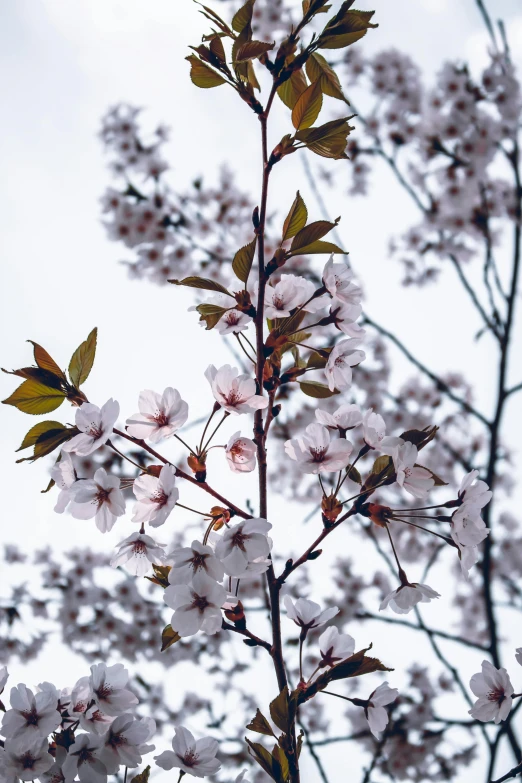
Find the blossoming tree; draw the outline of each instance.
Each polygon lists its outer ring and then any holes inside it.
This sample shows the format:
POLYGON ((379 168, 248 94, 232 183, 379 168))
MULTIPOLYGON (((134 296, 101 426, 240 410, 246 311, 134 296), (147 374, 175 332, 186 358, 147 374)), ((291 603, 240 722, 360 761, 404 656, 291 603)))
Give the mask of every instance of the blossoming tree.
MULTIPOLYGON (((62 690, 44 681, 35 693, 22 684, 12 688, 2 725, 1 779, 93 783, 140 766, 156 728, 174 727, 173 747, 153 757, 158 768, 201 777, 218 774, 221 758, 230 768, 251 759, 254 766, 238 775, 297 783, 306 757, 324 782, 328 780, 318 748, 340 741, 358 741, 372 756, 362 779, 453 779, 481 747, 489 754, 487 780, 493 777, 499 747, 505 738, 516 763, 500 780, 519 775, 522 758, 514 720, 521 699, 502 663, 494 575, 515 607, 521 592, 496 561, 490 486, 500 486, 500 427, 507 398, 519 387, 508 386, 507 369, 518 283, 521 210, 518 141, 520 97, 505 37, 500 47, 484 7, 479 3, 497 48, 478 88, 465 67, 446 67, 426 109, 420 98, 419 75, 410 61, 394 52, 366 61, 353 45, 375 26, 372 12, 358 11, 346 0, 333 12, 325 0, 303 0, 299 17, 276 45, 269 30, 290 18, 281 3, 271 2, 261 11, 249 0, 227 22, 214 9, 200 7, 209 29, 188 59, 195 87, 233 89, 259 128, 262 184, 256 207, 224 181, 221 190, 174 195, 161 185, 167 166, 160 154, 166 131, 159 127, 152 142, 141 139, 135 109, 117 106, 105 119, 102 136, 114 155, 114 171, 126 179, 124 190, 110 189, 104 198, 109 234, 134 249, 133 274, 211 294, 194 307, 203 326, 235 341, 235 366, 207 367, 208 413, 203 422, 189 423, 189 405, 175 388, 140 391, 136 412, 119 427, 120 405, 114 400, 91 402, 83 389, 96 359, 96 330, 74 351, 66 373, 43 347, 33 342, 35 365, 12 371, 24 381, 5 402, 32 416, 51 413, 66 400, 77 408, 74 427, 51 419, 35 424, 25 436, 20 449, 33 448, 32 461, 58 451, 48 491, 57 492, 55 511, 93 522, 102 534, 125 523, 128 490, 135 496, 127 535, 109 561, 126 574, 114 593, 128 619, 112 614, 110 592, 96 581, 96 570, 107 564, 103 556, 72 553, 69 568, 40 553, 46 589, 57 588, 64 638, 93 662, 90 675, 62 690), (423 221, 402 243, 408 283, 424 283, 437 275, 430 258, 450 261, 499 350, 499 394, 493 420, 476 409, 462 378, 436 376, 389 331, 362 312, 362 295, 337 234, 339 220, 311 220, 299 190, 284 217, 269 219, 271 172, 297 151, 321 208, 322 200, 310 159, 344 161, 351 154, 352 190, 365 191, 366 159, 383 158, 419 207, 423 221), (128 661, 138 656, 200 665, 236 705, 217 718, 215 700, 187 693, 177 714, 141 673, 128 689, 129 673, 120 662, 106 665, 115 652, 128 661), (356 650, 361 623, 379 619, 400 634, 402 625, 425 635, 445 674, 414 666, 404 689, 389 686, 403 665, 382 648, 374 658, 369 645, 356 650), (418 607, 441 597, 424 579, 444 552, 455 561, 462 580, 455 591, 468 624, 459 635, 427 625, 418 607), (314 533, 304 527, 290 554, 277 549, 278 524, 269 507, 271 486, 313 501, 314 533), (336 596, 324 595, 324 572, 314 579, 310 563, 362 533, 388 570, 355 573, 353 563, 341 556, 335 565, 336 596), (363 92, 377 96, 375 108, 362 120, 369 146, 352 135, 354 114, 319 120, 330 99, 346 106, 344 81, 359 83, 368 76, 363 92), (223 495, 208 456, 216 448, 233 474, 258 473, 256 505, 223 495), (411 382, 397 398, 387 392, 388 372, 383 336, 394 343, 421 371, 429 385, 411 382), (495 220, 510 221, 515 231, 508 292, 494 254, 495 220), (443 640, 483 655, 482 672, 472 675, 469 688, 441 646, 443 640), (352 731, 336 738, 323 707, 332 697, 346 701, 352 731), (483 244, 485 305, 466 277, 462 265, 476 253, 483 244), (274 100, 289 108, 289 132, 272 147, 269 122, 274 100), (441 718, 434 706, 439 694, 454 688, 464 697, 458 717, 441 718), (217 736, 196 739, 180 719, 205 711, 217 736), (269 699, 232 674, 269 668, 269 699), (189 538, 172 525, 177 508, 197 516, 196 532, 189 538), (513 182, 496 178, 495 156, 506 157, 513 182), (189 486, 200 492, 202 512, 182 502, 189 486), (445 741, 455 729, 474 738, 453 747, 445 741), (154 538, 159 527, 175 540, 170 550, 154 538), (180 443, 184 456, 166 457, 162 446, 180 443), (396 160, 402 147, 410 156, 407 177, 396 160), (94 607, 94 616, 82 626, 78 606, 94 607), (171 616, 162 631, 160 595, 171 616), (145 576, 152 593, 147 597, 135 578, 145 576), (457 409, 437 414, 443 398, 457 409), (479 437, 471 427, 475 420, 487 429, 479 437), (364 369, 368 347, 375 367, 364 369), (152 714, 139 715, 139 700, 152 714)), ((41 642, 9 641, 5 653, 37 654, 41 642)), ((133 779, 147 783, 150 764, 133 779)), ((522 647, 513 656, 522 664, 522 647)))

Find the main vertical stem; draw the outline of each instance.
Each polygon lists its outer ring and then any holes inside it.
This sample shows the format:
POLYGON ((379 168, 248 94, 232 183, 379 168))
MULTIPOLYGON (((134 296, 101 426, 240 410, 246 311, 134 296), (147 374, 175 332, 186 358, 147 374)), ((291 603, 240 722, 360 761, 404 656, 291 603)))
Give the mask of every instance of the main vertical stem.
MULTIPOLYGON (((498 451, 502 421, 507 397, 507 376, 511 341, 515 314, 522 250, 521 232, 522 228, 522 187, 519 168, 519 146, 515 142, 511 160, 514 174, 517 206, 515 217, 513 260, 504 333, 500 347, 496 408, 490 431, 490 449, 486 480, 492 490, 494 489, 497 477, 498 451)), ((492 550, 494 543, 490 536, 484 541, 484 555, 482 564, 485 606, 490 635, 490 651, 494 664, 497 668, 501 666, 497 625, 492 587, 493 567, 492 550)), ((518 762, 522 759, 522 750, 512 727, 509 723, 506 732, 513 752, 518 762)), ((484 508, 484 520, 489 529, 491 527, 493 512, 493 500, 484 508)))
MULTIPOLYGON (((263 167, 261 199, 257 231, 258 263, 258 293, 255 322, 256 336, 256 381, 259 394, 263 394, 263 380, 265 363, 264 340, 264 308, 267 279, 265 271, 265 234, 269 177, 273 164, 268 157, 267 122, 271 106, 277 90, 273 85, 265 110, 259 117, 261 126, 262 148, 262 163, 263 167)), ((272 647, 271 652, 278 684, 279 692, 287 688, 288 684, 283 655, 281 629, 280 595, 279 588, 272 563, 267 572, 267 580, 269 592, 272 633, 272 647)), ((257 450, 259 493, 259 512, 261 517, 266 519, 268 512, 267 462, 266 439, 262 410, 257 410, 254 419, 254 433, 257 450)), ((295 722, 291 729, 291 740, 294 751, 289 758, 290 776, 292 783, 299 783, 300 779, 295 728, 295 722)))

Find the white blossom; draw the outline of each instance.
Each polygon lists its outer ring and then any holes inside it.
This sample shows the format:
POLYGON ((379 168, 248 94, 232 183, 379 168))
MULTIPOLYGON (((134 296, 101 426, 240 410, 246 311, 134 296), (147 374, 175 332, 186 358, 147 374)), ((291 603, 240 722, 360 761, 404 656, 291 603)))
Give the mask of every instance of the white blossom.
POLYGON ((104 662, 91 665, 91 674, 89 679, 90 691, 90 696, 104 713, 110 716, 118 716, 130 707, 138 703, 136 696, 129 690, 125 688, 129 679, 129 673, 120 662, 108 667, 104 662))
POLYGON ((234 473, 252 472, 256 466, 256 446, 251 439, 241 436, 240 432, 236 432, 229 440, 225 450, 227 461, 230 468, 234 473))
POLYGON ((365 710, 366 717, 372 734, 379 740, 380 734, 386 727, 388 723, 388 713, 383 707, 396 700, 400 692, 397 689, 389 687, 387 682, 383 682, 370 696, 369 703, 365 710))
POLYGON ((120 488, 120 478, 108 475, 104 468, 97 468, 93 478, 79 481, 75 483, 74 502, 70 507, 71 514, 76 518, 84 520, 94 518, 97 527, 103 533, 111 530, 117 518, 125 513, 125 501, 120 488))
POLYGON ((175 767, 192 776, 201 778, 216 773, 220 767, 220 763, 216 757, 218 750, 218 742, 208 736, 197 741, 188 729, 180 726, 175 728, 175 733, 172 743, 173 751, 165 751, 155 758, 156 764, 163 769, 168 771, 175 767))
POLYGON ((320 606, 313 601, 303 598, 299 598, 294 602, 290 596, 286 594, 284 601, 288 617, 300 627, 308 630, 322 626, 334 617, 341 610, 336 606, 322 610, 320 606))
POLYGON ((352 304, 354 300, 354 296, 358 297, 358 301, 360 301, 361 293, 359 288, 352 282, 353 278, 353 273, 347 264, 335 262, 333 253, 329 259, 324 268, 322 277, 324 285, 332 297, 337 299, 342 302, 352 304), (353 292, 356 288, 356 293, 353 292))
POLYGON ((317 474, 323 472, 335 472, 346 467, 349 461, 353 446, 351 442, 343 438, 337 438, 332 441, 328 428, 317 422, 313 422, 306 427, 305 434, 300 437, 285 441, 285 450, 289 457, 297 462, 298 467, 302 472, 317 474))
POLYGON ((355 640, 350 635, 340 633, 336 626, 330 626, 319 636, 319 647, 321 656, 321 660, 319 664, 321 668, 334 666, 341 661, 353 655, 355 648, 355 640))
POLYGON ((196 573, 205 573, 212 579, 217 582, 222 581, 224 574, 224 569, 222 564, 219 559, 215 556, 214 551, 210 546, 201 544, 198 540, 194 540, 190 547, 185 547, 176 549, 168 555, 167 559, 173 563, 168 579, 170 584, 174 585, 179 584, 189 584, 196 573))
POLYGON ((53 756, 49 754, 47 737, 43 739, 37 736, 27 744, 21 744, 17 742, 7 741, 0 762, 0 772, 2 779, 9 783, 16 780, 31 781, 37 779, 53 766, 54 762, 53 756))
POLYGON ((379 414, 375 413, 371 407, 364 412, 362 423, 365 443, 372 449, 377 449, 391 456, 394 448, 405 442, 400 438, 392 436, 386 436, 386 426, 383 417, 379 414))
POLYGON ((51 471, 51 477, 60 491, 54 510, 58 513, 63 513, 74 497, 74 487, 76 480, 76 474, 71 455, 65 451, 62 451, 61 458, 53 467, 51 471))
POLYGON ((179 492, 175 485, 175 469, 169 465, 164 465, 158 477, 147 474, 140 475, 134 482, 133 491, 137 501, 133 508, 133 516, 132 521, 142 524, 147 523, 154 527, 159 527, 164 523, 174 507, 179 497, 179 492))
POLYGON ((248 413, 265 408, 268 404, 268 398, 261 395, 256 394, 256 384, 254 379, 245 374, 239 375, 237 369, 227 364, 218 369, 214 365, 210 365, 205 372, 205 376, 209 382, 215 399, 227 412, 237 414, 248 413))
POLYGON ((396 475, 396 479, 397 483, 413 496, 421 499, 426 497, 430 489, 432 489, 435 483, 429 471, 422 467, 415 466, 418 455, 418 448, 412 443, 408 442, 404 442, 394 448, 392 454, 396 475))
POLYGON ((440 597, 438 593, 427 585, 419 583, 403 584, 398 588, 387 595, 381 603, 379 609, 382 610, 388 607, 398 614, 406 614, 419 602, 426 603, 431 601, 432 599, 440 597))
POLYGON ((100 710, 96 704, 84 711, 79 718, 81 728, 88 732, 100 735, 105 735, 110 726, 117 718, 114 716, 107 715, 100 710))
POLYGON ((23 683, 11 689, 10 697, 11 709, 7 710, 3 716, 1 732, 6 738, 16 739, 25 744, 40 738, 46 737, 60 725, 61 717, 57 709, 57 700, 51 691, 43 691, 35 694, 23 683))
POLYGON ((75 420, 76 427, 81 431, 62 447, 62 451, 72 452, 82 456, 87 456, 105 444, 110 437, 119 414, 119 403, 111 398, 101 408, 91 403, 85 403, 76 411, 75 420))
POLYGON ((221 561, 226 573, 232 576, 236 576, 244 572, 249 563, 261 558, 267 558, 270 551, 270 544, 267 535, 272 526, 265 519, 257 518, 251 518, 242 521, 226 529, 223 535, 218 541, 215 548, 216 555, 221 561))
POLYGON ((479 510, 489 503, 493 494, 485 481, 476 481, 478 474, 478 470, 474 470, 464 476, 458 494, 464 505, 473 507, 479 510))
POLYGON ((356 349, 362 343, 360 339, 350 338, 341 341, 335 345, 330 354, 325 369, 325 373, 328 385, 331 391, 337 390, 342 391, 350 388, 352 381, 352 367, 357 365, 365 359, 365 352, 356 349))
POLYGON ((151 390, 145 390, 140 393, 138 402, 139 412, 130 417, 126 422, 126 429, 131 436, 139 439, 148 440, 155 443, 172 436, 186 421, 188 417, 188 405, 181 397, 178 391, 171 387, 167 387, 161 395, 151 390))
POLYGON ((99 757, 110 775, 118 772, 120 766, 135 768, 141 763, 143 755, 154 750, 156 746, 147 744, 154 734, 156 729, 155 721, 151 717, 137 718, 127 713, 117 717, 111 725, 103 739, 103 745, 100 750, 99 757))
POLYGON ((138 576, 144 576, 150 569, 152 563, 162 564, 165 558, 165 551, 162 545, 158 544, 153 538, 147 535, 139 533, 134 533, 119 543, 117 550, 111 561, 112 567, 124 566, 127 571, 132 574, 138 576))
POLYGON ((6 666, 1 666, 0 669, 0 695, 1 695, 5 688, 8 678, 9 675, 8 670, 6 666))
POLYGON ((315 411, 315 416, 319 423, 331 429, 348 430, 352 429, 358 426, 362 423, 362 415, 360 407, 355 404, 342 404, 333 414, 318 407, 315 411))
POLYGON ((227 310, 222 316, 216 326, 216 330, 222 335, 232 334, 236 334, 247 329, 252 320, 251 318, 243 312, 235 308, 227 310))
POLYGON ((194 575, 191 585, 178 584, 170 585, 165 590, 163 596, 165 603, 171 608, 175 610, 171 621, 172 628, 182 637, 191 636, 200 630, 208 634, 213 634, 220 630, 222 622, 221 608, 227 597, 225 588, 203 573, 199 572, 194 575))
POLYGON ((504 668, 497 669, 489 661, 485 660, 482 663, 482 672, 472 675, 470 682, 470 687, 477 699, 469 713, 473 718, 485 722, 493 720, 497 724, 506 719, 510 712, 512 704, 512 696, 514 692, 508 673, 504 668))
POLYGON ((105 766, 101 761, 99 757, 103 743, 102 737, 92 734, 80 734, 76 736, 75 741, 68 751, 68 755, 62 766, 63 774, 66 780, 73 781, 77 775, 81 783, 105 783, 107 779, 107 771, 105 766))

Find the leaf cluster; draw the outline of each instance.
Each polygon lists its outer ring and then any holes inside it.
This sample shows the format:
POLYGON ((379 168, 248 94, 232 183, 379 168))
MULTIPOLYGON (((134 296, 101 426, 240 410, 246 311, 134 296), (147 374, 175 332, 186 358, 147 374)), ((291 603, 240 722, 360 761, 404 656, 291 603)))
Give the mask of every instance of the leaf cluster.
MULTIPOLYGON (((2 403, 14 406, 22 412, 32 415, 41 415, 54 411, 67 399, 74 405, 80 405, 87 400, 81 388, 89 376, 94 362, 98 330, 94 328, 85 341, 80 344, 71 357, 66 374, 44 348, 33 341, 29 341, 33 345, 35 365, 9 371, 2 368, 4 372, 23 378, 23 383, 2 403)), ((36 460, 50 453, 78 433, 77 428, 65 426, 53 420, 38 423, 28 431, 18 451, 33 447, 33 455, 17 461, 36 460)))

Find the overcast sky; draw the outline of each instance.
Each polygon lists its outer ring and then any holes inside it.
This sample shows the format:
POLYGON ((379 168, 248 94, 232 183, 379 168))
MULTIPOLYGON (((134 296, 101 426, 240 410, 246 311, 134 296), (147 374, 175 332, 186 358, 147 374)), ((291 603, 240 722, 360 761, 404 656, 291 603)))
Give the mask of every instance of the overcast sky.
MULTIPOLYGON (((229 163, 237 172, 239 184, 255 198, 259 188, 258 150, 251 143, 256 121, 230 90, 197 90, 188 79, 187 46, 199 42, 205 23, 190 0, 16 0, 0 4, 0 55, 4 76, 1 89, 3 116, 0 132, 4 162, 0 198, 2 267, 0 320, 3 338, 0 365, 11 369, 31 362, 29 338, 43 344, 62 366, 95 324, 100 330, 95 368, 86 388, 91 400, 102 403, 111 395, 120 401, 123 418, 134 412, 140 389, 176 386, 198 416, 209 407, 208 387, 202 373, 211 359, 217 365, 231 359, 218 334, 204 334, 187 308, 190 303, 179 289, 129 281, 119 261, 126 253, 108 240, 99 219, 99 198, 109 181, 97 135, 101 116, 111 104, 124 101, 145 107, 144 122, 152 128, 161 122, 173 127, 169 148, 172 182, 185 184, 201 173, 212 182, 221 163, 229 163)), ((462 370, 476 382, 478 403, 488 412, 493 392, 489 364, 495 356, 486 338, 478 344, 470 342, 479 324, 461 300, 450 269, 438 288, 401 290, 398 285, 400 270, 387 253, 388 238, 417 218, 409 203, 384 170, 375 179, 370 199, 338 199, 326 193, 331 215, 319 214, 296 154, 274 177, 277 206, 286 207, 299 187, 314 219, 342 215, 341 232, 355 270, 361 272, 367 295, 367 312, 389 325, 437 371, 462 370)), ((367 53, 394 46, 413 55, 429 78, 444 59, 463 58, 476 68, 483 64, 488 40, 473 0, 378 0, 358 3, 361 8, 375 7, 380 26, 363 40, 367 53)), ((48 464, 16 465, 14 451, 34 421, 8 406, 0 406, 2 445, 0 457, 3 482, 3 539, 34 548, 48 543, 61 550, 84 544, 106 550, 132 530, 94 537, 92 525, 53 514, 54 497, 39 494, 48 481, 48 464)), ((494 13, 505 18, 515 58, 522 52, 522 9, 518 0, 494 0, 494 13)), ((29 668, 31 681, 57 680, 64 667, 49 653, 29 668)), ((505 437, 516 448, 522 436, 521 418, 513 408, 505 437)), ((273 139, 288 131, 288 112, 276 104, 273 139)), ((14 378, 0 376, 2 399, 12 393, 14 378)), ((86 664, 67 660, 72 677, 83 675, 86 664)), ((219 479, 234 492, 239 484, 227 474, 219 479)), ((72 414, 63 407, 56 415, 71 420, 72 414)), ((14 679, 24 669, 13 665, 14 679)))

